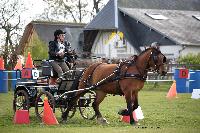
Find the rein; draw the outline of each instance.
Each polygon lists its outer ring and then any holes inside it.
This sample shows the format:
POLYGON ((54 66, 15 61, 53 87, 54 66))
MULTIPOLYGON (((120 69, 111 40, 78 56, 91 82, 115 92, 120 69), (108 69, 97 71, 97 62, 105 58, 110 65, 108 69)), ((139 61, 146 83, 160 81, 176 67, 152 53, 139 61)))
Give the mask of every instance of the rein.
POLYGON ((98 64, 94 69, 90 75, 88 76, 87 80, 84 81, 89 88, 92 89, 96 89, 96 87, 98 87, 102 85, 106 85, 105 84, 117 81, 117 86, 116 91, 117 89, 117 94, 122 95, 123 95, 123 91, 122 93, 120 86, 119 81, 126 78, 133 78, 138 79, 144 81, 146 80, 146 77, 142 76, 139 74, 133 74, 127 73, 128 68, 131 66, 135 65, 136 61, 134 60, 128 60, 130 61, 125 61, 118 64, 117 68, 112 72, 114 73, 112 73, 95 84, 91 85, 91 80, 93 73, 97 68, 99 66, 104 63, 102 63, 98 64), (124 70, 125 74, 122 74, 122 67, 125 66, 126 70, 124 70))
MULTIPOLYGON (((94 72, 97 68, 99 66, 103 64, 104 63, 99 63, 94 69, 90 75, 88 76, 87 80, 84 81, 89 88, 94 89, 99 86, 104 85, 107 83, 109 83, 117 81, 117 93, 119 94, 123 94, 123 92, 121 91, 119 82, 120 80, 129 78, 136 79, 143 81, 146 81, 147 75, 148 74, 146 74, 149 68, 149 64, 144 65, 147 67, 144 70, 144 74, 142 74, 136 63, 137 63, 138 60, 134 58, 135 59, 129 60, 128 60, 121 62, 118 64, 116 69, 109 75, 95 84, 91 85, 91 79, 94 72), (131 66, 135 66, 139 73, 140 74, 130 73, 127 72, 128 70, 131 66)), ((151 55, 149 56, 147 64, 150 60, 152 58, 156 67, 155 71, 156 71, 160 68, 158 67, 164 64, 158 65, 157 66, 158 59, 155 58, 159 58, 157 56, 162 52, 158 51, 151 51, 151 55)), ((148 50, 144 50, 140 55, 147 51, 148 50)))

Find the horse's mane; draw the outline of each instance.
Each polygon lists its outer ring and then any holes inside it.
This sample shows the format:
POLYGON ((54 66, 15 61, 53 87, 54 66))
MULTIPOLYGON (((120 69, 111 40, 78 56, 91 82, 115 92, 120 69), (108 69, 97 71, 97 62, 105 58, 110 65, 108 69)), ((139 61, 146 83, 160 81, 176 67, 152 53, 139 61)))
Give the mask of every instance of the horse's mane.
POLYGON ((150 49, 152 48, 150 47, 144 50, 138 55, 133 55, 128 58, 128 60, 135 60, 136 61, 139 55, 140 56, 141 55, 150 49))
POLYGON ((147 48, 144 50, 138 55, 133 55, 129 57, 126 61, 130 61, 130 60, 135 61, 139 58, 138 57, 145 53, 147 51, 151 49, 156 49, 154 50, 158 51, 160 50, 154 47, 150 47, 148 48, 147 48))
POLYGON ((150 49, 157 50, 155 51, 160 52, 160 50, 154 47, 150 47, 146 49, 141 52, 138 56, 142 55, 144 53, 150 49))

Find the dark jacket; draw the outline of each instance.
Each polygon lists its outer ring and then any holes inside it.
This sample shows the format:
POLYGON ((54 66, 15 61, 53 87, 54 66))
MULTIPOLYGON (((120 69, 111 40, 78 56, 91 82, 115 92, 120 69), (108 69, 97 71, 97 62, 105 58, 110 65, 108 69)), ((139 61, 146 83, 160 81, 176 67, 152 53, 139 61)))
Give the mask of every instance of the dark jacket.
MULTIPOLYGON (((49 55, 49 60, 53 60, 63 62, 64 61, 64 57, 66 56, 62 56, 62 57, 58 55, 59 49, 58 48, 58 44, 57 46, 58 42, 56 41, 50 41, 49 44, 49 53, 48 51, 49 55)), ((66 54, 71 51, 71 44, 69 42, 65 41, 64 43, 65 47, 65 52, 66 54)))

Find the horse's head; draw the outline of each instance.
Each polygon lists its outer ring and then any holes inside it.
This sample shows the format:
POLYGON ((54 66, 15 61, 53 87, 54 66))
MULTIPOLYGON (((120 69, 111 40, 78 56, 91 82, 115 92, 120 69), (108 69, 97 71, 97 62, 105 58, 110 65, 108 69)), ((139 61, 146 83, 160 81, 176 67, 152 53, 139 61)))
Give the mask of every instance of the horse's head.
POLYGON ((163 76, 165 76, 167 72, 165 69, 164 63, 165 64, 167 59, 166 58, 161 52, 158 48, 154 47, 150 47, 149 50, 150 48, 150 56, 148 64, 149 62, 149 68, 152 70, 157 72, 163 76))

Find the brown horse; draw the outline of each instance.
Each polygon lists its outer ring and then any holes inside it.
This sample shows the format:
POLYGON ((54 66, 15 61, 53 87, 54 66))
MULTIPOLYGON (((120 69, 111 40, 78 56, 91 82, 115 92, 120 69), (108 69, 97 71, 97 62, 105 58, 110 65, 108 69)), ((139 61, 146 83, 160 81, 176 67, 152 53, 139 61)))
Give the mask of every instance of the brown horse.
MULTIPOLYGON (((93 104, 93 108, 95 112, 97 117, 97 121, 100 123, 107 123, 106 119, 102 117, 102 115, 99 110, 99 106, 100 104, 104 99, 107 93, 108 94, 120 94, 124 95, 126 100, 128 111, 128 115, 130 115, 130 124, 136 124, 133 118, 132 113, 138 106, 138 92, 143 88, 146 78, 148 70, 152 69, 152 70, 156 71, 162 75, 165 75, 166 73, 164 70, 164 64, 166 61, 166 57, 161 53, 159 49, 152 47, 150 47, 144 51, 138 56, 134 56, 134 58, 130 58, 129 60, 119 63, 121 64, 116 64, 96 63, 94 64, 85 69, 80 80, 79 84, 78 89, 82 89, 88 87, 92 85, 95 87, 96 97, 95 101, 93 104), (99 83, 100 80, 100 85, 99 83)), ((85 93, 88 91, 81 91, 76 94, 77 97, 76 97, 72 103, 72 105, 76 103, 81 93, 85 93)), ((68 114, 68 111, 66 111, 62 116, 65 121, 68 114)))

